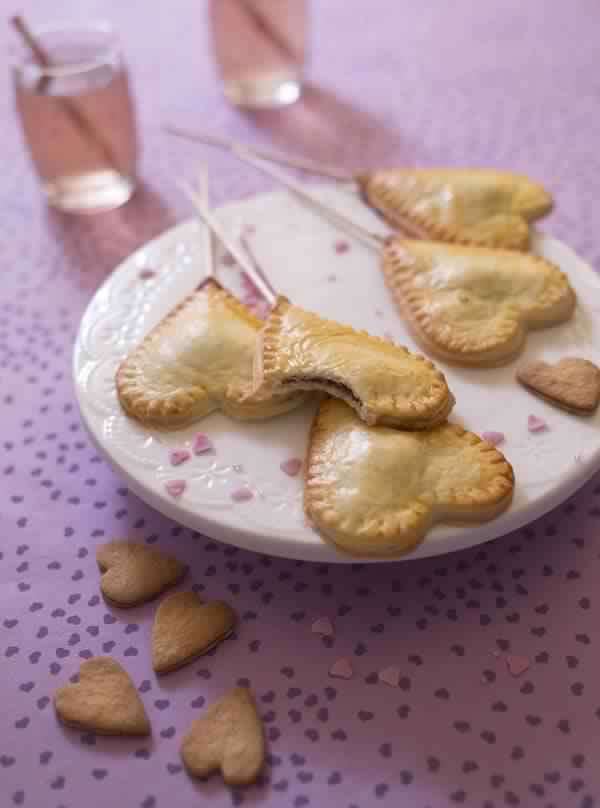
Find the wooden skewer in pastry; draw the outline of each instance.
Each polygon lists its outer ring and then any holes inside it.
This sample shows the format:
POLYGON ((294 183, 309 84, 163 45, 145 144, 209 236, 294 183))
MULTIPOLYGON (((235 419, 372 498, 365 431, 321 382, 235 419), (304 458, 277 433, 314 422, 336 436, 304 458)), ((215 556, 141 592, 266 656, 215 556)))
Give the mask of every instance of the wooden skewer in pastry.
POLYGON ((384 278, 399 312, 426 351, 449 362, 476 367, 490 367, 504 364, 515 358, 523 348, 528 330, 552 326, 569 320, 576 307, 575 294, 566 276, 553 264, 535 255, 506 250, 450 244, 434 241, 402 239, 398 236, 384 238, 371 232, 316 198, 291 176, 240 149, 232 152, 241 160, 278 181, 332 224, 381 253, 384 278))
POLYGON ((166 130, 169 134, 236 153, 241 150, 256 157, 326 177, 353 187, 367 203, 381 214, 391 226, 412 237, 469 245, 524 250, 529 248, 531 223, 544 216, 552 209, 553 199, 542 186, 526 177, 511 172, 482 169, 427 169, 399 168, 360 173, 352 177, 325 166, 303 159, 274 153, 256 147, 246 146, 228 138, 167 126, 166 130))
POLYGON ((231 240, 219 229, 214 217, 206 209, 197 194, 188 191, 199 215, 218 236, 261 290, 266 286, 265 295, 273 305, 261 332, 254 361, 254 385, 249 400, 255 395, 262 398, 293 391, 322 391, 341 399, 351 406, 368 425, 380 424, 409 429, 428 429, 446 420, 454 404, 454 399, 441 372, 428 360, 388 341, 323 318, 294 305, 283 295, 275 296, 274 290, 263 274, 256 271, 257 262, 245 260, 231 240))
MULTIPOLYGON (((262 322, 220 284, 216 278, 212 238, 213 230, 208 229, 205 244, 206 276, 197 289, 167 314, 142 342, 125 357, 116 374, 116 387, 120 404, 126 413, 147 426, 163 429, 176 429, 194 422, 216 410, 238 420, 262 420, 294 409, 306 400, 307 394, 287 390, 280 394, 249 397, 253 376, 253 363, 262 322)), ((200 193, 192 192, 204 212, 208 211, 208 179, 203 175, 200 193)), ((246 271, 253 274, 253 267, 246 261, 246 271)), ((222 231, 220 227, 209 212, 218 233, 222 231)), ((244 256, 235 249, 239 261, 244 262, 244 256)))
POLYGON ((317 175, 323 176, 341 183, 347 183, 350 188, 355 187, 355 181, 353 176, 329 166, 304 158, 277 153, 270 150, 245 145, 223 136, 204 133, 198 133, 179 127, 167 124, 163 129, 168 133, 177 137, 199 143, 220 148, 227 151, 233 151, 238 148, 242 148, 256 156, 271 162, 317 175))

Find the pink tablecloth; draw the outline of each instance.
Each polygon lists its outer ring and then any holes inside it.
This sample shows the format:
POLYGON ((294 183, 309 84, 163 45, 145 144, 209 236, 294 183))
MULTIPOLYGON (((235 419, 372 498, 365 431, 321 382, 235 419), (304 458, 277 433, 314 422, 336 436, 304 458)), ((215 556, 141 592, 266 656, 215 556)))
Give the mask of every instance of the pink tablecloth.
MULTIPOLYGON (((592 807, 600 801, 597 753, 600 723, 598 624, 600 477, 565 505, 523 531, 473 551, 429 561, 372 568, 315 566, 260 557, 206 540, 162 518, 135 498, 92 448, 79 422, 70 375, 70 355, 79 317, 97 285, 124 255, 189 212, 172 182, 188 168, 195 149, 164 137, 158 127, 167 119, 278 145, 351 167, 395 163, 498 165, 524 171, 544 181, 556 195, 557 211, 545 226, 593 262, 599 258, 600 8, 593 0, 551 3, 540 0, 396 2, 345 0, 314 1, 312 82, 303 102, 287 112, 249 116, 230 109, 221 98, 212 67, 204 2, 147 3, 82 0, 76 7, 80 17, 110 16, 122 34, 133 77, 143 137, 143 190, 132 204, 118 212, 82 221, 47 212, 22 147, 5 70, 0 96, 2 279, 0 290, 1 443, 0 646, 0 804, 55 808, 226 805, 440 808, 448 805, 592 807), (149 670, 148 643, 153 606, 122 614, 99 599, 94 545, 114 536, 128 536, 174 552, 192 566, 189 580, 209 597, 227 598, 243 616, 238 638, 211 656, 159 682, 149 670), (241 793, 228 791, 217 778, 196 785, 182 772, 177 749, 182 733, 206 703, 241 678, 250 681, 265 719, 270 754, 263 784, 241 793), (76 672, 83 656, 108 652, 124 663, 141 691, 155 730, 151 743, 96 738, 57 726, 50 701, 54 690, 76 672), (328 679, 328 667, 341 655, 351 658, 356 673, 350 681, 328 679), (310 631, 312 621, 323 614, 334 619, 336 637, 325 642, 310 631), (393 664, 401 669, 398 689, 377 682, 376 671, 393 664)), ((264 180, 222 155, 210 154, 216 202, 268 187, 264 180)), ((30 0, 25 9, 33 22, 72 16, 73 2, 30 0)), ((6 54, 11 36, 5 25, 0 31, 1 52, 6 54)))

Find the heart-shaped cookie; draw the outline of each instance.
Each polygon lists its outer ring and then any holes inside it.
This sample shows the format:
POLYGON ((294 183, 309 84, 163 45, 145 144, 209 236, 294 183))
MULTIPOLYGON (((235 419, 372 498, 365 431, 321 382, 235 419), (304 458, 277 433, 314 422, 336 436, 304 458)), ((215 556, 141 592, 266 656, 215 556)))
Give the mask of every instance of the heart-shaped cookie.
POLYGON ((522 349, 528 329, 536 329, 564 322, 573 315, 576 299, 566 275, 550 262, 536 256, 505 250, 494 250, 477 247, 464 247, 434 242, 393 239, 388 242, 383 255, 383 270, 386 282, 403 317, 423 346, 432 353, 446 360, 460 364, 480 366, 497 366, 511 360, 522 349))
POLYGON ((237 615, 226 602, 214 601, 205 604, 195 592, 183 592, 172 594, 164 599, 157 609, 152 630, 152 657, 154 670, 160 675, 180 668, 215 646, 232 633, 237 623, 237 615))
POLYGON ((553 365, 542 361, 534 361, 518 369, 517 378, 526 388, 550 402, 574 414, 589 415, 596 410, 600 402, 600 368, 590 361, 580 358, 563 358, 553 365))
POLYGON ((368 424, 383 423, 404 428, 426 429, 446 419, 454 404, 454 399, 441 372, 425 357, 411 353, 405 348, 304 310, 280 296, 272 310, 261 333, 262 350, 257 351, 255 363, 255 384, 259 394, 281 393, 287 390, 320 390, 342 399, 356 410, 362 419, 368 424))
POLYGON ((57 690, 54 697, 54 705, 58 718, 66 725, 104 735, 143 736, 151 734, 151 727, 142 702, 128 674, 116 661, 108 657, 96 657, 83 662, 79 671, 79 682, 65 686, 57 690))
POLYGON ((367 202, 374 207, 393 225, 403 230, 407 235, 425 239, 470 245, 525 250, 529 247, 529 223, 547 214, 552 209, 552 199, 543 187, 523 176, 507 172, 477 169, 397 169, 380 171, 357 179, 367 202))
POLYGON ((251 387, 253 360, 258 333, 263 323, 253 316, 248 309, 213 280, 209 279, 170 312, 122 362, 116 376, 116 386, 120 403, 127 414, 147 425, 164 429, 175 429, 199 419, 218 408, 231 417, 243 420, 259 420, 292 410, 305 400, 306 394, 288 394, 267 398, 253 397, 252 401, 243 401, 251 387))
POLYGON ((154 598, 167 588, 176 584, 185 575, 186 567, 176 559, 165 555, 144 545, 121 540, 115 540, 98 547, 96 555, 98 566, 101 572, 101 590, 104 596, 110 603, 123 608, 134 607, 154 598))
POLYGON ((510 505, 514 486, 514 475, 511 467, 500 452, 474 434, 448 422, 429 431, 403 431, 382 427, 367 427, 346 404, 330 398, 321 404, 312 426, 309 442, 304 500, 306 514, 321 534, 349 553, 366 556, 387 556, 407 552, 422 540, 431 526, 438 522, 483 522, 493 518, 510 505))
POLYGON ((254 700, 247 688, 237 687, 211 706, 203 716, 194 721, 181 746, 181 757, 188 772, 193 776, 204 777, 220 769, 225 782, 230 785, 244 785, 252 783, 257 777, 264 763, 265 750, 263 728, 254 700))

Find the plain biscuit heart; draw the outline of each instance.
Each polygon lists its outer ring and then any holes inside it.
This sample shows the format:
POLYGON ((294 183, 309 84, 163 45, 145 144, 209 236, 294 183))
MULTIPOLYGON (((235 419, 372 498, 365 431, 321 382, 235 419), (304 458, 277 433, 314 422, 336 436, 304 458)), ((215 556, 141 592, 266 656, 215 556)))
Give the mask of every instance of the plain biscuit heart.
POLYGON ((237 615, 227 603, 219 601, 204 603, 195 592, 182 592, 173 594, 163 600, 157 610, 152 630, 152 662, 154 670, 160 674, 168 673, 182 667, 214 647, 232 633, 237 623, 237 615))
POLYGON ((145 736, 150 734, 151 728, 144 706, 127 672, 114 660, 108 657, 96 657, 85 661, 79 668, 79 682, 65 686, 55 691, 54 704, 57 716, 66 725, 104 735, 145 736))
POLYGON ((176 559, 142 545, 121 540, 116 540, 98 547, 96 555, 98 566, 102 574, 101 581, 101 590, 105 598, 114 605, 125 608, 136 606, 154 598, 167 588, 176 584, 185 574, 186 567, 176 559))
POLYGON ((530 391, 551 403, 574 414, 592 414, 597 408, 600 402, 600 370, 593 362, 580 358, 563 358, 553 365, 542 361, 535 361, 521 367, 517 372, 517 380, 530 391))
POLYGON ((229 785, 246 785, 255 781, 264 763, 265 749, 263 728, 253 697, 246 688, 239 687, 231 691, 210 707, 204 715, 193 722, 189 731, 183 740, 181 748, 181 757, 188 773, 197 777, 204 777, 220 769, 224 780, 229 785))

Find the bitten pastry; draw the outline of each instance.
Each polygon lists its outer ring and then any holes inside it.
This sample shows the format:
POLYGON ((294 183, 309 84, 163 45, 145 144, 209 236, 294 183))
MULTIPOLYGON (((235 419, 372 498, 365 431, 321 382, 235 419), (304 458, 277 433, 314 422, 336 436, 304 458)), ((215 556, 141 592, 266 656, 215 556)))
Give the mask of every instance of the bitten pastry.
POLYGON ((400 228, 411 237, 462 244, 525 250, 529 247, 529 224, 547 214, 552 208, 552 198, 544 188, 526 177, 512 173, 481 169, 393 169, 384 170, 357 178, 359 185, 368 203, 378 210, 393 226, 400 228))
POLYGON ((145 736, 150 734, 151 728, 142 702, 134 685, 129 676, 119 663, 109 657, 97 657, 85 661, 80 666, 78 682, 58 689, 54 697, 54 705, 58 718, 66 725, 104 735, 145 736))
POLYGON ((502 454, 489 443, 458 426, 446 423, 429 431, 411 432, 381 427, 367 427, 348 406, 334 399, 327 399, 321 404, 312 426, 309 442, 304 498, 304 505, 307 516, 322 535, 347 553, 363 556, 392 556, 408 552, 421 542, 432 525, 439 522, 482 522, 493 519, 510 505, 514 486, 513 470, 502 454))
POLYGON ((553 404, 573 414, 592 415, 600 403, 600 369, 593 363, 585 359, 571 357, 561 359, 554 365, 541 361, 534 361, 519 368, 516 375, 517 380, 532 392, 553 404))
POLYGON ((445 420, 454 405, 454 399, 441 372, 427 359, 386 341, 318 316, 293 305, 280 295, 264 326, 255 358, 255 394, 262 398, 305 390, 319 390, 345 400, 367 424, 382 423, 411 429, 427 429, 445 420))
POLYGON ((383 274, 397 307, 419 341, 427 351, 446 360, 460 364, 479 366, 498 366, 509 361, 519 353, 525 342, 527 330, 548 327, 568 320, 574 312, 576 299, 566 275, 550 262, 536 256, 505 250, 494 250, 478 247, 465 247, 433 242, 393 239, 385 247, 383 257, 383 274))
POLYGON ((220 769, 224 780, 228 785, 246 785, 252 783, 257 777, 264 764, 265 750, 263 727, 254 700, 249 690, 239 687, 227 693, 220 701, 213 704, 203 716, 194 721, 181 746, 181 756, 187 771, 193 776, 204 777, 220 769))
POLYGON ((305 395, 286 393, 273 396, 253 396, 251 400, 244 401, 251 386, 253 357, 262 323, 213 279, 209 279, 170 312, 122 362, 115 377, 119 400, 126 413, 146 425, 166 429, 175 429, 197 420, 218 409, 230 416, 242 420, 260 420, 291 410, 305 401, 305 395))

